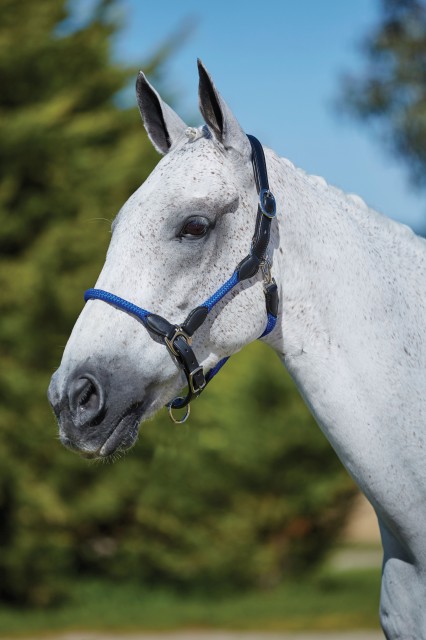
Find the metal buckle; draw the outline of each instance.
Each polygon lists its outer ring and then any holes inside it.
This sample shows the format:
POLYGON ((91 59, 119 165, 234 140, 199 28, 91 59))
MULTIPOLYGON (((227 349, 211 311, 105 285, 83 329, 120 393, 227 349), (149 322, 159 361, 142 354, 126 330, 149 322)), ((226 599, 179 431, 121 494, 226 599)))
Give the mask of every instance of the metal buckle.
POLYGON ((204 379, 204 383, 200 386, 196 388, 194 385, 194 381, 193 379, 195 375, 201 371, 204 376, 203 368, 204 367, 200 366, 190 373, 188 377, 190 390, 195 394, 199 394, 205 388, 207 383, 206 382, 205 377, 204 379))
POLYGON ((174 347, 174 341, 178 338, 176 337, 182 336, 186 340, 187 344, 192 345, 192 337, 188 336, 182 329, 181 327, 176 327, 175 331, 171 339, 165 338, 165 342, 169 350, 174 356, 179 357, 179 353, 177 351, 174 347))
POLYGON ((268 189, 262 188, 260 191, 259 196, 260 204, 260 208, 263 214, 267 217, 271 219, 276 216, 276 203, 275 198, 272 192, 268 189), (272 211, 268 211, 265 207, 265 199, 269 199, 272 204, 272 211))
POLYGON ((174 423, 177 424, 183 424, 188 418, 190 414, 190 404, 186 405, 185 410, 186 408, 185 413, 183 417, 181 419, 177 419, 173 414, 173 409, 170 403, 168 406, 168 410, 169 416, 174 423))
POLYGON ((263 278, 263 282, 264 286, 266 286, 272 283, 274 279, 273 279, 271 271, 271 266, 268 260, 266 259, 261 262, 260 267, 262 272, 263 278))

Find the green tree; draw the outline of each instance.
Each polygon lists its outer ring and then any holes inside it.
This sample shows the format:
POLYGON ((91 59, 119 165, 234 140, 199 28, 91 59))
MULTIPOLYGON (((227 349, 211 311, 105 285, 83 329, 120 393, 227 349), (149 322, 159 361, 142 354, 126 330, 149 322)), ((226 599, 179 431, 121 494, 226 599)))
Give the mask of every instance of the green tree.
MULTIPOLYGON (((189 588, 273 584, 285 574, 315 564, 330 546, 350 505, 353 487, 277 360, 270 362, 258 344, 230 363, 199 402, 190 426, 175 430, 164 415, 143 427, 141 441, 124 462, 110 467, 90 464, 62 448, 56 438, 56 426, 47 404, 46 388, 82 304, 82 292, 97 279, 109 239, 110 221, 126 198, 148 175, 158 158, 143 132, 137 109, 118 108, 116 97, 135 72, 116 64, 111 55, 111 37, 119 26, 110 18, 112 2, 101 2, 85 25, 70 27, 66 0, 0 0, 2 23, 0 27, 0 244, 0 599, 46 605, 66 592, 67 579, 95 574, 116 579, 140 579, 147 584, 162 583, 189 588)), ((167 45, 145 70, 161 78, 167 45)))
MULTIPOLYGON (((86 24, 71 29, 66 26, 71 17, 65 0, 14 1, 0 0, 1 25, 0 30, 0 247, 0 333, 1 349, 0 380, 0 522, 0 595, 20 597, 32 589, 32 598, 41 601, 49 596, 40 588, 44 574, 60 572, 59 563, 55 569, 55 545, 67 549, 66 535, 53 533, 54 525, 63 522, 64 513, 51 478, 46 482, 45 471, 59 452, 52 439, 54 427, 47 408, 45 395, 49 377, 58 363, 63 345, 81 306, 81 292, 94 280, 104 256, 110 233, 110 221, 121 204, 149 173, 157 160, 155 153, 141 131, 140 117, 135 109, 117 109, 114 96, 135 76, 135 70, 119 66, 112 61, 110 38, 119 26, 109 19, 111 2, 99 4, 86 24)), ((148 70, 160 70, 162 58, 158 57, 156 66, 148 65, 148 70)))
POLYGON ((426 3, 422 0, 381 0, 382 13, 380 22, 366 38, 362 47, 366 64, 364 70, 358 75, 351 74, 343 78, 342 102, 345 109, 352 115, 376 127, 386 144, 391 146, 392 150, 408 163, 411 177, 418 186, 426 187, 426 3))

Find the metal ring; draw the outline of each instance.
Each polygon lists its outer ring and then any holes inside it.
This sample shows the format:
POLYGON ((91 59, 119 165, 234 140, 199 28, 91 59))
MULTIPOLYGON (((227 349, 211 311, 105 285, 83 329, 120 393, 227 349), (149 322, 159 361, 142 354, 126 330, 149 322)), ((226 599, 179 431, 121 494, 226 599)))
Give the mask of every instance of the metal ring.
POLYGON ((184 416, 180 419, 177 419, 173 414, 173 408, 171 402, 168 406, 168 410, 170 419, 176 424, 183 424, 188 418, 190 414, 190 404, 186 405, 185 409, 186 409, 184 416))

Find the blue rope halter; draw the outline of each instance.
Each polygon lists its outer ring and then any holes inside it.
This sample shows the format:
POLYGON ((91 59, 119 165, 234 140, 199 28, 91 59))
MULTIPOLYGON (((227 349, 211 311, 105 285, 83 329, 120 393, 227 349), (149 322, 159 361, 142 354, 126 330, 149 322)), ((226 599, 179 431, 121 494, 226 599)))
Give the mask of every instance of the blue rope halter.
POLYGON ((252 148, 252 160, 256 185, 260 199, 258 206, 256 225, 250 252, 238 265, 230 278, 202 304, 192 310, 182 325, 173 325, 165 319, 116 295, 100 289, 92 288, 87 290, 84 295, 85 302, 96 299, 105 302, 139 319, 150 333, 161 338, 175 361, 184 372, 188 383, 187 396, 174 398, 168 405, 169 413, 174 422, 183 423, 189 415, 189 405, 192 399, 198 397, 204 388, 220 370, 230 357, 222 358, 205 376, 190 345, 193 333, 199 328, 213 308, 240 282, 254 276, 261 268, 263 273, 267 318, 266 327, 260 338, 266 337, 276 326, 278 307, 278 295, 277 286, 270 273, 270 268, 265 256, 269 242, 271 221, 276 215, 275 199, 269 188, 265 158, 262 146, 257 139, 248 135, 252 148), (173 416, 173 409, 185 408, 185 416, 179 420, 173 416))

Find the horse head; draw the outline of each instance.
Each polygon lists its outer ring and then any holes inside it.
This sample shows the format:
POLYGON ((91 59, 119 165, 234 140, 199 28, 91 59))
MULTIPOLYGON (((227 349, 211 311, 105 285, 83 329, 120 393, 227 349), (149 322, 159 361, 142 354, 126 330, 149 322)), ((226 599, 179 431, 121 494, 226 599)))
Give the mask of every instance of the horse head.
MULTIPOLYGON (((53 375, 48 395, 59 422, 60 438, 64 445, 89 457, 105 457, 118 450, 128 449, 136 441, 139 424, 173 399, 185 383, 183 372, 164 344, 158 321, 167 318, 170 325, 179 327, 191 310, 196 308, 228 280, 252 244, 255 214, 259 199, 253 174, 251 143, 216 88, 203 65, 199 62, 199 106, 206 124, 199 128, 188 127, 162 99, 141 72, 138 77, 136 87, 138 105, 150 140, 163 157, 149 177, 124 205, 112 224, 112 236, 105 262, 94 291, 108 292, 110 304, 95 296, 89 297, 67 343, 59 369, 53 375), (147 318, 124 312, 114 300, 128 301, 151 311, 151 327, 141 326, 147 318)), ((196 353, 202 376, 224 358, 231 355, 263 333, 266 319, 262 282, 251 270, 198 322, 191 353, 196 353)))

